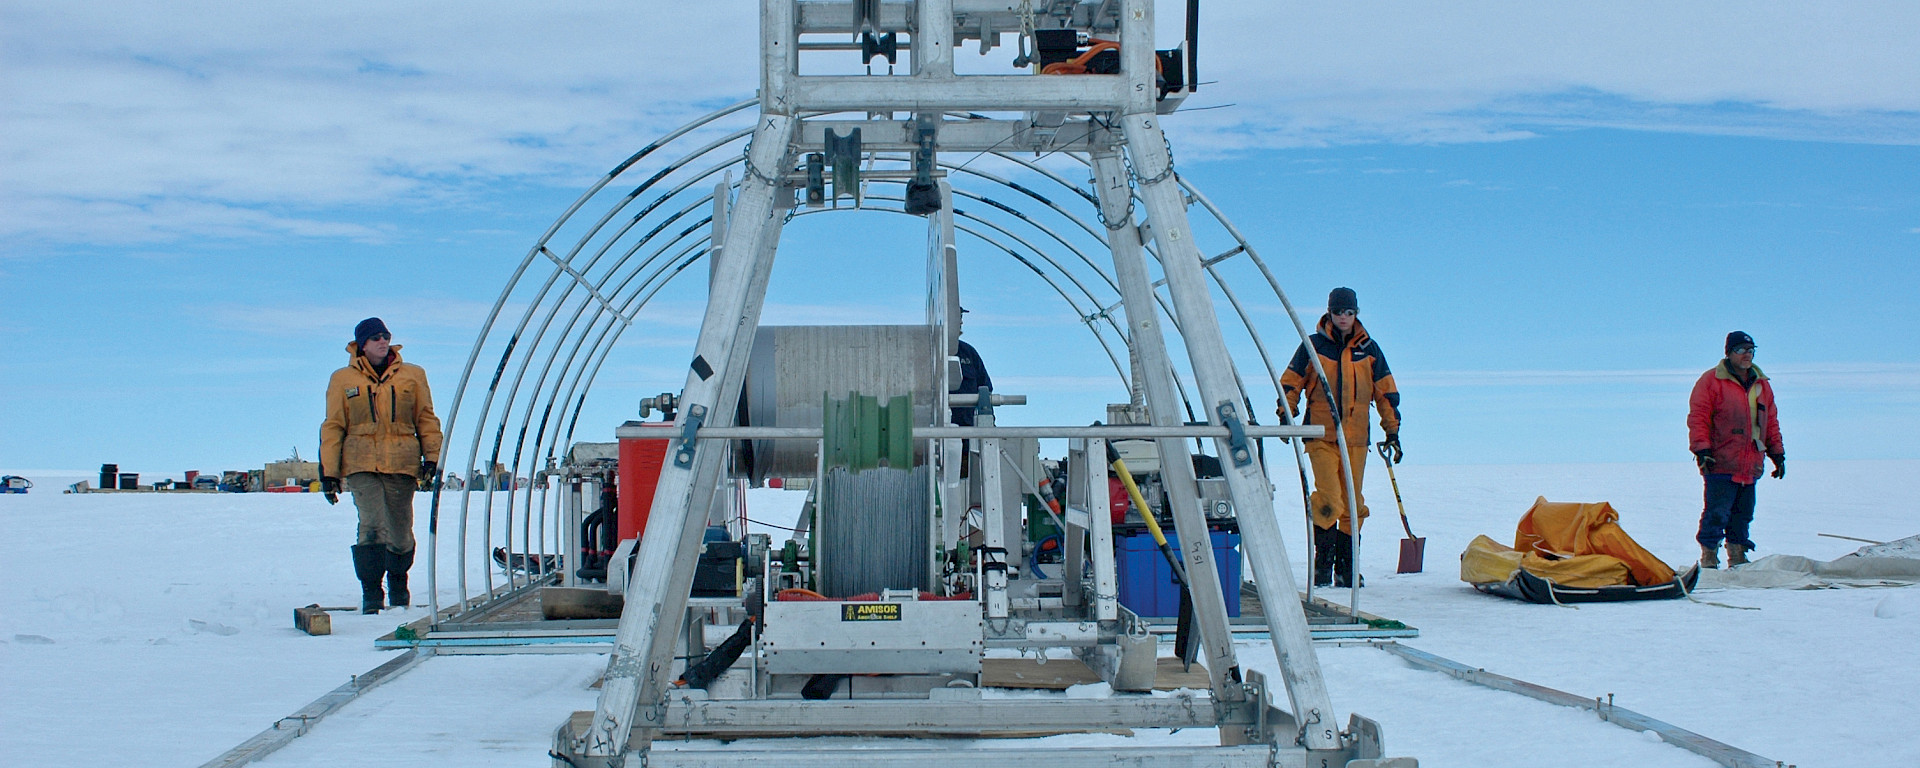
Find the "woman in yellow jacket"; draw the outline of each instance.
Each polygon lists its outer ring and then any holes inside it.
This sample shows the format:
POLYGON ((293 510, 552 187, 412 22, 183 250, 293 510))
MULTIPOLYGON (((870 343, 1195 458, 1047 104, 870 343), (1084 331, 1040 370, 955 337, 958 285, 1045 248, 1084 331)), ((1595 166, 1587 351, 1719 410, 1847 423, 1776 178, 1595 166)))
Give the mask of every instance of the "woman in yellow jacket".
POLYGON ((359 522, 356 544, 351 548, 355 570, 363 589, 362 613, 378 613, 390 597, 390 605, 404 609, 411 603, 406 577, 414 559, 413 494, 422 479, 432 482, 443 442, 439 419, 434 413, 426 375, 421 367, 403 362, 384 323, 378 318, 368 318, 356 326, 354 342, 348 345, 349 364, 333 373, 326 392, 326 417, 321 428, 321 468, 323 489, 331 501, 343 487, 353 495, 359 522), (381 581, 384 574, 387 590, 383 593, 381 581))
POLYGON ((1375 404, 1392 462, 1399 463, 1400 396, 1384 355, 1357 318, 1357 294, 1350 288, 1340 287, 1330 293, 1327 311, 1309 341, 1327 376, 1324 385, 1309 358, 1308 344, 1301 344, 1282 376, 1283 400, 1279 405, 1281 417, 1291 419, 1303 395, 1307 403, 1298 423, 1328 426, 1325 437, 1306 440, 1306 451, 1313 467, 1314 482, 1308 505, 1314 526, 1314 585, 1347 587, 1354 578, 1352 538, 1356 534, 1349 514, 1335 428, 1346 434, 1359 518, 1363 521, 1369 513, 1360 490, 1370 441, 1368 405, 1375 404))

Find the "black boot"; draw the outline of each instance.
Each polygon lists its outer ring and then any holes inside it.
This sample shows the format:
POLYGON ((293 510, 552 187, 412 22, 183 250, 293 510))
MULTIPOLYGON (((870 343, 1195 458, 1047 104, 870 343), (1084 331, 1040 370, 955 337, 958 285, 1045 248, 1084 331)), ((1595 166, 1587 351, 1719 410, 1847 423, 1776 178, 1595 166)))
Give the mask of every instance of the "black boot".
POLYGON ((389 603, 392 607, 404 609, 410 607, 410 593, 408 587, 408 573, 414 561, 415 551, 411 550, 404 553, 386 552, 386 573, 389 603))
POLYGON ((384 545, 378 544, 356 545, 351 547, 354 569, 363 589, 362 614, 375 614, 382 610, 385 596, 382 589, 382 579, 386 572, 386 561, 387 551, 384 545))
POLYGON ((1352 536, 1336 528, 1329 529, 1333 557, 1333 586, 1337 588, 1346 588, 1353 585, 1354 574, 1352 541, 1352 536))
POLYGON ((1313 583, 1314 587, 1326 587, 1332 584, 1332 573, 1334 565, 1334 549, 1328 534, 1332 532, 1337 533, 1336 529, 1314 527, 1313 531, 1314 537, 1314 552, 1313 583))

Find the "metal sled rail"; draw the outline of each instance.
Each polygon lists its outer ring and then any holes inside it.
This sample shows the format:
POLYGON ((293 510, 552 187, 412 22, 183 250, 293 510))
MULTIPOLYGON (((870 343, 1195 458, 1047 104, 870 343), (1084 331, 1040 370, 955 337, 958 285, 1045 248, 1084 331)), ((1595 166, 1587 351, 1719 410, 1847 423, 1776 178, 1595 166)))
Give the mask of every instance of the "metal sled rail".
POLYGON ((322 696, 295 713, 276 721, 265 730, 204 765, 200 768, 232 768, 253 763, 280 749, 306 733, 319 721, 355 699, 361 694, 406 672, 434 655, 434 651, 427 649, 407 650, 370 671, 355 676, 347 683, 322 696))
POLYGON ((1059 768, 1106 768, 1117 764, 1180 768, 1308 768, 1306 753, 1272 753, 1266 746, 1139 747, 1120 749, 1072 748, 1030 748, 1024 747, 974 747, 902 749, 814 748, 803 751, 788 749, 684 749, 656 748, 647 755, 647 768, 729 768, 750 764, 777 764, 785 768, 890 768, 907 765, 983 765, 1015 760, 1059 768))
POLYGON ((1466 682, 1494 689, 1518 694, 1552 704, 1594 711, 1603 721, 1637 732, 1653 732, 1668 744, 1702 756, 1729 768, 1778 768, 1784 764, 1735 747, 1694 732, 1596 698, 1590 699, 1525 681, 1497 674, 1394 642, 1379 642, 1374 646, 1404 659, 1418 667, 1443 673, 1466 682))

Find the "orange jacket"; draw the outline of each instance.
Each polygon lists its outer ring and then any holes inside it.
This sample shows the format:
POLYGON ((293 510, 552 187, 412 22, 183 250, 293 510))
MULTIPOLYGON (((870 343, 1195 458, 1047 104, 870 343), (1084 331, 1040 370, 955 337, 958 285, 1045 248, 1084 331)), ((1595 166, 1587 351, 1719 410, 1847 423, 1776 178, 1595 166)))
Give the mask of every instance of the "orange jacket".
POLYGON ((427 379, 423 368, 401 361, 399 345, 390 346, 388 366, 379 374, 352 342, 347 345, 350 363, 332 374, 326 393, 326 417, 321 427, 321 472, 324 477, 342 478, 360 471, 418 476, 423 460, 438 462, 442 445, 440 421, 434 413, 427 379))
MULTIPOLYGON (((1341 416, 1340 421, 1350 443, 1365 445, 1370 438, 1367 410, 1370 402, 1376 405, 1382 430, 1388 435, 1397 434, 1400 427, 1399 394, 1392 374, 1378 344, 1371 340, 1363 325, 1356 319, 1352 333, 1341 343, 1334 340, 1338 334, 1330 316, 1323 315, 1314 334, 1309 339, 1324 368, 1341 416)), ((1297 410, 1302 394, 1307 400, 1306 410, 1299 423, 1332 426, 1333 408, 1308 357, 1308 345, 1301 344, 1281 378, 1284 397, 1285 416, 1297 410)), ((1336 437, 1330 429, 1322 440, 1335 441, 1336 437)))

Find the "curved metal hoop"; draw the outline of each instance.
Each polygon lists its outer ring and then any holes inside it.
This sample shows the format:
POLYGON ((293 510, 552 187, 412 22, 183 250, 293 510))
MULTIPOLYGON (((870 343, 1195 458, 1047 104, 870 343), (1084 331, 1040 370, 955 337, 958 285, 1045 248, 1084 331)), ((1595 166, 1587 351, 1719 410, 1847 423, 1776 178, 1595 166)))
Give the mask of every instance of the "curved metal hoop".
MULTIPOLYGON (((451 454, 455 435, 467 431, 465 462, 441 463, 463 480, 485 477, 483 488, 460 494, 456 530, 451 532, 456 583, 454 620, 486 609, 492 600, 528 588, 546 577, 511 569, 497 587, 489 550, 501 545, 508 553, 559 554, 561 516, 546 513, 558 490, 547 488, 541 473, 571 441, 582 412, 611 351, 664 288, 710 253, 713 216, 698 213, 738 187, 729 181, 751 128, 723 129, 723 122, 758 105, 747 99, 695 119, 648 145, 598 179, 545 230, 513 271, 479 331, 444 421, 451 454), (703 139, 704 143, 664 162, 594 219, 575 218, 620 178, 672 147, 703 139), (543 257, 554 265, 540 281, 532 265, 543 257), (496 466, 516 481, 495 489, 496 466), (517 322, 504 323, 502 315, 524 303, 517 322), (487 349, 499 350, 491 367, 479 362, 487 349), (565 236, 574 240, 569 247, 553 248, 565 236), (723 172, 729 180, 704 187, 723 172), (533 477, 531 489, 516 480, 533 477)), ((1111 316, 1119 304, 1116 280, 1089 251, 1106 249, 1106 236, 1125 230, 1096 225, 1033 186, 970 166, 977 159, 940 164, 955 187, 957 231, 1016 261, 1054 290, 1106 353, 1124 390, 1132 388, 1127 364, 1116 351, 1128 345, 1126 329, 1111 316), (1014 194, 1005 198, 975 188, 974 182, 1014 194), (981 205, 960 210, 959 200, 981 205)), ((1271 269, 1219 209, 1183 178, 1179 184, 1221 227, 1235 246, 1206 263, 1206 272, 1229 301, 1265 367, 1274 393, 1280 390, 1278 367, 1220 263, 1242 253, 1255 263, 1304 342, 1306 334, 1271 269)), ((992 151, 983 155, 1061 189, 1096 211, 1094 194, 1037 160, 992 151)), ((436 484, 429 518, 428 589, 436 621, 442 616, 440 512, 445 490, 436 484)), ((874 194, 858 209, 904 214, 897 196, 874 194)), ((1154 296, 1177 335, 1178 318, 1158 291, 1154 296)), ((1243 381, 1239 390, 1250 414, 1256 412, 1243 381)), ((794 217, 811 215, 840 209, 796 211, 794 217)), ((1056 152, 1088 165, 1085 155, 1056 152)), ((1187 390, 1176 370, 1182 400, 1187 390)))

